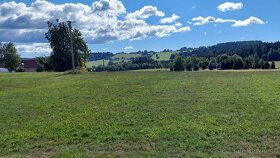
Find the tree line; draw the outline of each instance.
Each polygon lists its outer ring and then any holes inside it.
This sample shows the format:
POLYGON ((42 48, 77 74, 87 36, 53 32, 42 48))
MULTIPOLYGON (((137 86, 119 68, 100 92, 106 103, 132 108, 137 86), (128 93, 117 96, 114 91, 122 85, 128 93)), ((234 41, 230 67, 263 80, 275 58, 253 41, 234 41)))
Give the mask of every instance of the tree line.
POLYGON ((137 57, 130 61, 125 62, 123 61, 115 63, 111 60, 107 66, 100 65, 96 67, 90 68, 89 67, 89 71, 94 71, 98 72, 103 71, 123 71, 132 70, 147 69, 164 68, 168 68, 172 71, 195 71, 208 69, 211 70, 215 69, 222 70, 227 70, 234 69, 232 70, 251 69, 274 69, 276 68, 274 60, 270 62, 259 58, 257 54, 251 55, 245 58, 243 58, 236 54, 232 55, 222 54, 215 57, 208 58, 202 57, 193 56, 189 57, 183 57, 179 54, 177 54, 173 61, 155 61, 150 57, 137 57))
POLYGON ((275 61, 269 62, 259 58, 257 54, 251 55, 245 58, 243 58, 240 56, 236 54, 232 55, 222 54, 216 57, 212 57, 210 58, 191 56, 193 57, 183 57, 179 55, 176 55, 173 61, 170 66, 170 70, 173 71, 195 71, 208 69, 211 70, 215 69, 224 70, 228 70, 232 69, 236 70, 245 69, 275 69, 275 61))
MULTIPOLYGON (((259 58, 262 58, 263 60, 276 61, 280 60, 280 42, 272 42, 252 41, 239 41, 237 42, 232 42, 222 43, 215 45, 207 47, 191 48, 184 47, 178 50, 179 51, 181 56, 185 57, 194 55, 200 57, 207 57, 205 58, 215 57, 222 54, 232 55, 236 54, 244 58, 248 57, 248 56, 257 54, 259 58)), ((176 56, 174 56, 170 58, 174 58, 176 56)))
POLYGON ((93 67, 88 69, 88 71, 93 71, 97 72, 106 71, 122 71, 133 70, 148 69, 165 68, 169 68, 170 61, 155 61, 150 57, 152 56, 141 56, 143 57, 138 57, 134 58, 129 61, 123 61, 115 62, 111 60, 110 61, 107 66, 100 65, 98 66, 93 66, 93 67))

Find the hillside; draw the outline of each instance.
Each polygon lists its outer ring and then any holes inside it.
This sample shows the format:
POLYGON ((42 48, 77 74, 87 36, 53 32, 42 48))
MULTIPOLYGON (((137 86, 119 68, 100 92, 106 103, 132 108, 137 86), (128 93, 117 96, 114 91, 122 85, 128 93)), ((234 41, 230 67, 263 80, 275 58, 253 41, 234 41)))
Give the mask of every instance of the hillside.
POLYGON ((207 47, 200 47, 198 48, 188 49, 188 51, 184 51, 184 50, 181 51, 184 56, 189 56, 194 55, 204 57, 211 57, 216 56, 220 54, 226 54, 230 55, 235 54, 239 55, 242 57, 248 57, 246 56, 257 54, 260 58, 264 55, 266 55, 267 56, 270 49, 277 50, 280 48, 280 42, 272 42, 252 41, 238 41, 236 42, 232 42, 222 43, 215 45, 207 47))
POLYGON ((154 61, 163 62, 169 61, 174 59, 174 57, 178 54, 184 57, 195 56, 208 58, 215 57, 221 54, 225 54, 230 55, 236 54, 242 57, 247 57, 251 55, 257 54, 261 58, 264 60, 275 61, 280 61, 280 42, 275 42, 249 41, 239 41, 237 42, 232 42, 222 43, 215 45, 207 47, 190 48, 184 47, 178 50, 172 51, 172 50, 156 52, 148 51, 141 52, 141 51, 137 52, 127 53, 120 53, 116 54, 105 52, 107 53, 92 53, 90 60, 93 64, 88 65, 98 65, 98 60, 104 59, 112 61, 112 63, 122 62, 123 61, 127 62, 132 60, 138 57, 148 57, 154 60, 154 61))
POLYGON ((153 55, 152 58, 153 60, 158 61, 169 61, 171 56, 174 55, 178 54, 180 52, 176 51, 172 51, 168 52, 159 52, 153 55))
POLYGON ((118 60, 125 59, 123 60, 127 59, 126 60, 138 57, 142 56, 142 54, 131 54, 124 53, 120 54, 116 54, 110 58, 114 60, 118 60))
POLYGON ((208 72, 173 73, 167 72, 142 72, 86 73, 73 75, 58 73, 20 73, 0 74, 0 132, 0 157, 188 157, 240 157, 241 152, 243 157, 275 157, 280 154, 280 133, 279 90, 275 87, 280 87, 279 71, 273 71, 219 72, 208 72))
POLYGON ((95 61, 90 61, 86 63, 86 67, 88 68, 92 68, 93 66, 96 67, 100 65, 103 65, 104 64, 104 66, 108 65, 108 64, 110 60, 104 60, 104 62, 103 64, 103 60, 97 60, 95 61))

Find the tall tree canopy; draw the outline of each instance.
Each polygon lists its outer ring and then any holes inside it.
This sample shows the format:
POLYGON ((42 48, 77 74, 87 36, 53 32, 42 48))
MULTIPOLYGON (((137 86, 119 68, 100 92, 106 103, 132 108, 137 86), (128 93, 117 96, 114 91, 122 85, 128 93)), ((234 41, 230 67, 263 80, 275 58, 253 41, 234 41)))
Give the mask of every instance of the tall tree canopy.
POLYGON ((4 67, 8 69, 10 72, 13 71, 17 70, 20 66, 21 64, 21 60, 19 54, 17 53, 17 49, 15 47, 13 43, 9 43, 3 44, 0 43, 0 67, 4 67))
POLYGON ((75 66, 78 67, 83 67, 85 66, 85 62, 90 52, 87 45, 85 41, 82 37, 82 33, 77 29, 72 29, 74 30, 69 29, 69 25, 64 24, 66 23, 61 23, 55 24, 48 22, 48 31, 45 35, 46 39, 48 40, 52 49, 50 60, 52 66, 55 72, 56 71, 64 71, 72 69, 71 54, 70 35, 72 35, 73 43, 74 58, 75 66))
POLYGON ((173 63, 174 72, 175 71, 184 71, 184 64, 183 66, 184 62, 184 61, 182 57, 178 55, 177 55, 174 60, 173 63))

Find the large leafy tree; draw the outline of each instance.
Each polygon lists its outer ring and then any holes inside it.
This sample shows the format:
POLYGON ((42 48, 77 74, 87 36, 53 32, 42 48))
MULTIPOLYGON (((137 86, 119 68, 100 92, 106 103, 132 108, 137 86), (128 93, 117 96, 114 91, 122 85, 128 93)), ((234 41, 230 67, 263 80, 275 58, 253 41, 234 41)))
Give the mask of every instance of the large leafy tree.
POLYGON ((37 57, 36 59, 38 67, 37 65, 37 72, 47 71, 51 71, 52 69, 52 67, 50 63, 50 57, 37 57))
POLYGON ((242 58, 243 57, 239 57, 241 56, 235 54, 235 55, 232 56, 232 60, 233 64, 232 68, 235 69, 243 69, 244 67, 244 62, 242 58))
POLYGON ((54 71, 64 71, 72 69, 71 54, 70 35, 72 35, 73 43, 74 58, 75 66, 78 67, 83 67, 85 66, 85 62, 90 52, 85 41, 82 36, 82 33, 77 29, 69 29, 69 25, 62 23, 54 24, 50 22, 48 22, 48 31, 45 35, 46 38, 49 42, 52 49, 52 52, 50 58, 50 62, 52 66, 54 71))
POLYGON ((175 71, 184 71, 184 64, 183 66, 184 63, 183 58, 181 56, 177 55, 174 60, 173 63, 174 72, 175 71))
POLYGON ((0 43, 0 67, 4 67, 8 69, 10 72, 13 71, 17 70, 20 66, 21 64, 21 60, 19 54, 17 53, 17 49, 15 47, 13 43, 9 43, 3 44, 0 43))

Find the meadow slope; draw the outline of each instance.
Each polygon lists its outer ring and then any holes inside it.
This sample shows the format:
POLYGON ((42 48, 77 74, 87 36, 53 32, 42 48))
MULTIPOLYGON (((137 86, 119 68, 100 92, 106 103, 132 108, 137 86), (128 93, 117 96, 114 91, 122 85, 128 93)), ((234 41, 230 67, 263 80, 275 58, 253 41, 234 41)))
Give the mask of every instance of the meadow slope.
POLYGON ((74 75, 55 73, 30 73, 0 74, 0 157, 140 157, 237 157, 241 156, 246 157, 260 156, 271 157, 280 156, 280 72, 276 71, 224 72, 212 72, 207 72, 126 72, 104 73, 85 73, 74 75))

